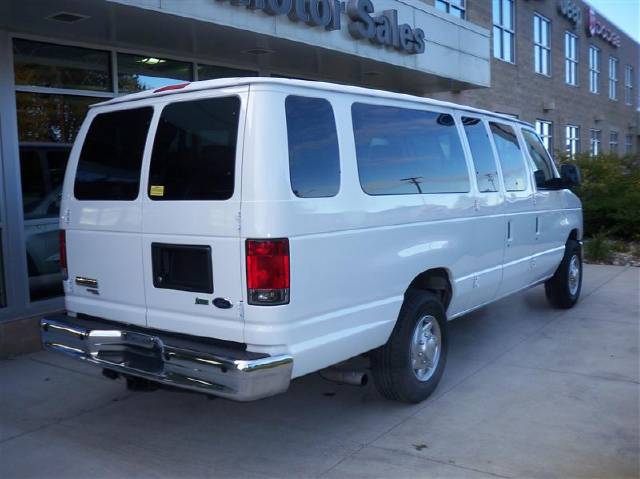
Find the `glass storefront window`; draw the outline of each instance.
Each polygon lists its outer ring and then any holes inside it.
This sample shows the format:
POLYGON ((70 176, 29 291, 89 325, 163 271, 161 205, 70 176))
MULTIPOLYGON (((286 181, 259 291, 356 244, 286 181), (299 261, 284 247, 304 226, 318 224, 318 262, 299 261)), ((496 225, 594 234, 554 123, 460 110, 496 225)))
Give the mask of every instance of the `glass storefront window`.
POLYGON ((89 106, 103 99, 82 96, 62 95, 40 94, 16 92, 19 138, 20 142, 72 143, 80 127, 89 106))
POLYGON ((71 146, 83 121, 90 104, 102 101, 98 98, 68 95, 17 92, 16 96, 20 147, 20 160, 25 239, 29 281, 30 299, 34 301, 62 295, 62 277, 59 266, 58 219, 62 184, 67 161, 71 146))
POLYGON ((193 80, 192 63, 139 55, 117 53, 118 66, 118 88, 120 93, 130 93, 157 88, 185 81, 193 80))
POLYGON ((22 185, 23 208, 25 221, 46 218, 58 218, 59 212, 62 185, 67 161, 71 146, 65 145, 31 145, 20 146, 20 160, 22 185))
POLYGON ((232 68, 222 66, 198 64, 197 68, 198 72, 198 80, 207 80, 230 77, 245 77, 258 76, 258 73, 255 71, 232 68))
POLYGON ((21 39, 15 39, 13 44, 14 58, 15 81, 16 85, 100 91, 112 91, 110 52, 84 48, 58 45, 21 39))

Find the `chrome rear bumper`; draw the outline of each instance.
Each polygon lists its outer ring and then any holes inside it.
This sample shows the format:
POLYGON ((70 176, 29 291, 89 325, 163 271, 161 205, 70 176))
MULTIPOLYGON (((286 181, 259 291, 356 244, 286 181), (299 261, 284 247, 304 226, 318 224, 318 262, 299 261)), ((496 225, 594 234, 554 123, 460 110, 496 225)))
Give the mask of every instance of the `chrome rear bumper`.
POLYGON ((155 331, 147 332, 140 328, 129 328, 123 324, 94 322, 61 315, 41 320, 41 334, 44 347, 116 372, 150 380, 175 387, 188 389, 240 401, 251 401, 287 391, 291 378, 293 359, 289 355, 269 356, 241 351, 238 355, 221 353, 219 349, 195 338, 186 341, 155 331))

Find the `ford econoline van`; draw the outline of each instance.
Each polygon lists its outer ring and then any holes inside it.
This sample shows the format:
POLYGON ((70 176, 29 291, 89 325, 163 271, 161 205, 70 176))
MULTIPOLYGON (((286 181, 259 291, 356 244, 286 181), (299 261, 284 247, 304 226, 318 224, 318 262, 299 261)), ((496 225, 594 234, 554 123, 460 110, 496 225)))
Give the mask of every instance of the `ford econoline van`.
POLYGON ((48 348, 100 366, 108 377, 123 376, 131 384, 163 384, 243 401, 254 400, 286 391, 291 380, 360 355, 368 355, 374 383, 383 396, 406 402, 420 402, 433 391, 441 377, 447 357, 447 321, 506 296, 542 283, 552 306, 569 309, 579 299, 582 277, 581 242, 583 232, 581 202, 569 189, 580 181, 574 165, 563 165, 560 174, 534 129, 527 123, 495 113, 419 97, 325 83, 266 78, 234 78, 176 85, 117 98, 91 107, 80 130, 68 163, 61 202, 60 239, 67 313, 41 320, 43 343, 48 348))

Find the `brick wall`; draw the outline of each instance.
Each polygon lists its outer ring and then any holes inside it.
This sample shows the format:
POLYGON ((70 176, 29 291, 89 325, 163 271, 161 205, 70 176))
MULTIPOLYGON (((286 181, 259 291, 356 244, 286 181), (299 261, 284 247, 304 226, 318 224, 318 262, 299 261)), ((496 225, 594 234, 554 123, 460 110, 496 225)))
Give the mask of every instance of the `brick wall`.
MULTIPOLYGON (((430 95, 436 98, 515 115, 524 120, 533 123, 537 119, 553 122, 553 149, 563 151, 565 147, 565 125, 572 124, 580 127, 581 152, 589 152, 590 129, 600 129, 602 133, 602 150, 609 151, 609 135, 612 130, 618 132, 619 151, 624 153, 625 135, 633 135, 634 152, 639 152, 638 80, 640 51, 639 45, 596 11, 599 17, 621 36, 621 46, 617 48, 598 37, 588 37, 585 27, 588 8, 585 3, 575 0, 583 12, 583 22, 576 26, 558 12, 558 0, 516 0, 515 17, 515 65, 493 58, 491 69, 491 88, 485 89, 442 93, 430 95), (533 19, 535 11, 551 20, 551 77, 536 74, 534 70, 533 19), (578 87, 565 85, 565 67, 564 34, 566 30, 578 36, 578 87), (600 69, 599 94, 589 93, 589 47, 591 43, 600 49, 600 69), (610 54, 618 58, 618 101, 608 100, 608 64, 610 54), (625 105, 624 77, 627 64, 633 65, 633 106, 625 105), (555 108, 545 110, 545 106, 555 108)), ((491 2, 487 0, 467 0, 467 19, 488 29, 492 28, 491 2)))

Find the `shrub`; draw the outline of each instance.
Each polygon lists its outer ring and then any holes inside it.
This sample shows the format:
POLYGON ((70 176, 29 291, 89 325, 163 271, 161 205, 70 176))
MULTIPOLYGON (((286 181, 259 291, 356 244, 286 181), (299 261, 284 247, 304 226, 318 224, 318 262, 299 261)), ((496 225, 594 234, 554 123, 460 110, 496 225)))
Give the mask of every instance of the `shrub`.
POLYGON ((626 241, 640 239, 640 157, 631 155, 620 157, 613 155, 600 155, 593 157, 583 154, 577 156, 573 160, 566 157, 561 158, 560 162, 575 162, 580 168, 582 175, 582 185, 574 190, 582 200, 585 226, 585 236, 593 236, 596 232, 607 231, 612 237, 626 241))
POLYGON ((612 250, 606 234, 603 232, 598 232, 589 239, 585 241, 584 250, 585 258, 587 261, 594 262, 609 263, 612 255, 612 250))

